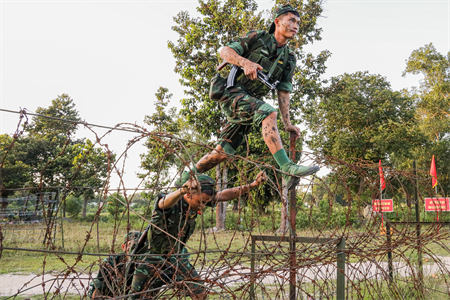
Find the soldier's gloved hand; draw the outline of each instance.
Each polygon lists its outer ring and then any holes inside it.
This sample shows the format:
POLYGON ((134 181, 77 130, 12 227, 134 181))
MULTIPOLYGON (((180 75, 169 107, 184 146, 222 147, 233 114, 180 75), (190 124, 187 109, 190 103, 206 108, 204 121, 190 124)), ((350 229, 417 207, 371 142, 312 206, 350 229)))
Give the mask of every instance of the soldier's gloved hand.
POLYGON ((247 59, 244 63, 243 66, 245 75, 251 79, 252 80, 257 80, 257 71, 259 70, 263 70, 263 68, 262 66, 247 59))
POLYGON ((252 187, 256 187, 264 183, 268 180, 266 173, 263 170, 262 172, 258 173, 254 182, 252 183, 251 184, 252 187))

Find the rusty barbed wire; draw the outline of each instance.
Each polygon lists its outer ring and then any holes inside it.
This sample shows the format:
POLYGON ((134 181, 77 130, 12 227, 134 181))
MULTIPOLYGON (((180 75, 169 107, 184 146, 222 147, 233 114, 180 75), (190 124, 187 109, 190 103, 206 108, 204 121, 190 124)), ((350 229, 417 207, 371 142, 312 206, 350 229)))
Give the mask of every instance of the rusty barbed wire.
MULTIPOLYGON (((186 245, 187 253, 173 253, 173 257, 188 257, 201 278, 168 278, 166 284, 156 288, 149 286, 140 293, 128 292, 125 273, 119 267, 109 270, 114 276, 105 278, 110 294, 106 299, 124 299, 131 296, 158 299, 181 299, 189 296, 193 285, 208 291, 210 299, 292 299, 289 290, 292 253, 295 259, 295 299, 336 299, 340 297, 339 290, 344 289, 346 299, 450 299, 450 248, 449 215, 442 211, 440 221, 433 213, 425 212, 421 199, 434 194, 428 183, 430 178, 426 171, 400 170, 384 167, 387 185, 385 192, 393 198, 394 212, 381 214, 373 210, 370 200, 380 198, 378 164, 356 159, 350 162, 317 153, 302 151, 302 161, 313 161, 329 169, 332 176, 302 178, 302 183, 297 188, 297 237, 290 237, 288 228, 280 229, 287 218, 287 197, 282 187, 280 172, 260 159, 252 159, 247 152, 246 156, 230 155, 227 166, 237 171, 221 182, 219 187, 246 184, 251 181, 250 175, 263 169, 273 175, 265 186, 274 193, 268 206, 270 215, 258 208, 257 194, 240 197, 228 214, 227 231, 214 230, 215 212, 207 209, 197 217, 197 230, 186 245), (337 283, 342 262, 342 253, 345 258, 344 282, 337 283), (416 224, 414 205, 420 203, 420 225, 416 224), (295 238, 295 252, 291 251, 288 242, 291 238, 295 238), (345 249, 339 246, 344 239, 345 249), (417 200, 413 195, 415 190, 418 194, 417 200)), ((130 230, 141 230, 150 223, 153 200, 159 192, 171 191, 183 169, 188 170, 201 155, 213 149, 212 145, 190 141, 168 133, 151 131, 135 124, 122 123, 113 127, 90 124, 86 122, 58 119, 88 128, 94 142, 75 167, 73 176, 61 186, 49 186, 43 179, 43 172, 65 154, 65 150, 70 140, 69 131, 61 151, 40 170, 36 186, 2 190, 21 192, 25 197, 1 198, 0 218, 7 217, 0 224, 0 262, 14 254, 33 253, 42 264, 39 273, 27 278, 23 285, 14 290, 8 290, 8 283, 0 276, 0 291, 7 300, 36 293, 41 294, 46 299, 87 299, 89 287, 105 257, 121 257, 119 240, 130 230), (141 180, 138 186, 131 188, 126 185, 127 152, 142 140, 154 140, 163 152, 154 165, 159 167, 140 175, 141 180), (79 230, 71 226, 71 220, 61 216, 70 192, 77 188, 94 189, 97 194, 96 208, 89 221, 78 222, 76 226, 82 228, 76 239, 64 242, 63 235, 79 230), (93 148, 98 146, 107 157, 107 175, 101 188, 77 186, 75 182, 93 148), (117 154, 102 140, 117 130, 134 134, 125 144, 125 150, 117 154), (27 222, 17 214, 8 219, 8 212, 19 210, 40 220, 35 223, 27 222), (145 205, 134 210, 135 199, 140 191, 145 191, 145 205), (175 169, 165 173, 162 165, 170 158, 179 162, 175 169), (108 199, 117 200, 116 214, 107 215, 108 199), (46 268, 55 259, 63 264, 58 270, 46 268), (95 132, 95 126, 109 130, 100 136, 95 132), (34 193, 35 200, 19 204, 34 193), (110 187, 113 177, 119 182, 116 188, 110 187), (105 224, 112 224, 112 228, 103 228, 105 224), (54 195, 56 200, 50 200, 48 195, 54 195), (26 208, 32 203, 34 211, 26 208), (106 223, 101 218, 111 219, 106 223)), ((19 123, 12 142, 0 159, 0 169, 4 168, 7 155, 25 133, 29 115, 40 116, 21 110, 19 123), (20 130, 22 119, 27 120, 20 130)), ((140 263, 144 257, 156 257, 160 254, 146 254, 126 255, 135 263, 140 263)), ((184 244, 179 237, 171 235, 174 240, 184 244)), ((170 235, 162 228, 158 228, 162 234, 170 235)))

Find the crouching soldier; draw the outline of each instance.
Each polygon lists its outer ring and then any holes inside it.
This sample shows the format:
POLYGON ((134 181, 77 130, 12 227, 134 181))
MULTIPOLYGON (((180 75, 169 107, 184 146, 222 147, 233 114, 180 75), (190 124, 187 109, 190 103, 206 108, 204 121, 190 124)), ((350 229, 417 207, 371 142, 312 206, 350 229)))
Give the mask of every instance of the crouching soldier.
POLYGON ((103 260, 97 276, 90 284, 90 289, 87 295, 93 299, 107 299, 116 295, 122 295, 126 293, 131 283, 133 268, 131 271, 131 275, 127 276, 127 283, 125 286, 125 275, 127 264, 131 258, 127 255, 132 252, 137 244, 142 233, 138 231, 131 231, 125 235, 124 242, 121 247, 124 252, 120 253, 119 255, 109 256, 103 260))
POLYGON ((207 295, 200 278, 194 267, 190 263, 184 247, 195 230, 197 213, 207 206, 214 206, 217 202, 228 201, 237 198, 264 183, 268 179, 263 171, 257 175, 255 181, 250 184, 224 190, 217 193, 214 189, 215 181, 207 175, 199 174, 192 176, 187 172, 183 172, 181 179, 177 181, 176 186, 181 188, 168 194, 159 194, 155 200, 155 204, 151 222, 151 227, 148 235, 149 245, 147 254, 153 254, 137 258, 135 271, 130 290, 130 299, 141 299, 145 294, 147 298, 153 294, 144 291, 154 290, 156 294, 159 287, 166 285, 170 288, 181 288, 193 299, 205 299, 207 295))

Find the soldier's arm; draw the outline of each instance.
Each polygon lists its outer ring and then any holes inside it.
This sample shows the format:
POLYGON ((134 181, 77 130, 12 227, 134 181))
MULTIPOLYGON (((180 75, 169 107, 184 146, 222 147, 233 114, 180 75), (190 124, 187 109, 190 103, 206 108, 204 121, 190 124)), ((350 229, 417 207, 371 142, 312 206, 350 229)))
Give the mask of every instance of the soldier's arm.
POLYGON ((285 127, 286 131, 290 132, 294 132, 296 136, 295 135, 296 140, 301 134, 301 132, 299 128, 291 124, 290 117, 289 109, 290 107, 290 95, 288 91, 280 90, 278 90, 278 101, 280 113, 285 127))
POLYGON ((96 299, 94 298, 99 297, 103 296, 99 290, 95 289, 92 295, 92 299, 96 299))
POLYGON ((257 70, 263 70, 263 67, 241 56, 233 49, 227 46, 224 46, 220 53, 221 58, 230 63, 239 66, 243 68, 244 70, 245 75, 249 77, 252 81, 257 79, 257 70))
POLYGON ((261 171, 256 177, 255 181, 250 184, 224 190, 216 194, 214 201, 219 202, 227 201, 232 200, 237 198, 243 194, 247 193, 251 190, 257 187, 267 181, 267 176, 264 171, 261 171))
POLYGON ((175 191, 169 194, 168 194, 159 200, 158 205, 159 208, 162 209, 168 209, 174 206, 181 198, 185 193, 183 190, 183 188, 180 188, 175 191))
POLYGON ((172 207, 181 199, 183 195, 187 193, 191 190, 196 190, 198 186, 198 182, 194 179, 189 179, 182 187, 160 199, 158 203, 158 207, 161 209, 168 209, 172 207))

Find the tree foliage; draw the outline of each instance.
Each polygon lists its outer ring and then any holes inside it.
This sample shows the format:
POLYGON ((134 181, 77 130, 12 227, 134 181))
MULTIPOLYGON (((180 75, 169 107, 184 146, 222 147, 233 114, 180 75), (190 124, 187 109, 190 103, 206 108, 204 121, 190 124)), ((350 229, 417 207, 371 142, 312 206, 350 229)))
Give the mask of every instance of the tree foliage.
POLYGON ((445 55, 438 52, 431 42, 430 43, 416 50, 414 50, 406 62, 406 68, 402 76, 409 74, 422 75, 420 86, 409 91, 416 100, 417 106, 417 117, 420 121, 419 125, 419 129, 427 138, 427 143, 422 147, 416 148, 414 157, 417 159, 419 168, 425 170, 429 169, 432 155, 436 155, 437 165, 438 181, 440 184, 439 194, 448 196, 450 183, 450 73, 450 52, 445 55))
POLYGON ((0 187, 2 190, 1 197, 7 197, 11 194, 14 194, 14 191, 7 191, 2 189, 11 189, 23 187, 31 180, 31 167, 24 162, 26 155, 19 142, 15 143, 13 138, 7 134, 2 134, 0 137, 0 187))
POLYGON ((422 120, 422 125, 426 134, 432 135, 435 140, 439 140, 445 137, 450 131, 450 52, 445 56, 437 52, 437 51, 431 43, 413 51, 406 63, 406 67, 403 76, 409 73, 414 74, 419 74, 423 75, 419 88, 414 90, 419 98, 418 103, 418 112, 422 120))
POLYGON ((169 106, 172 95, 167 88, 160 87, 155 95, 156 96, 155 105, 155 112, 151 115, 145 116, 144 122, 153 128, 152 132, 156 134, 170 134, 165 136, 150 136, 146 141, 145 145, 148 150, 147 153, 141 155, 141 168, 149 173, 147 174, 140 174, 141 177, 149 175, 148 187, 155 188, 153 183, 158 182, 160 186, 164 186, 169 182, 172 168, 180 169, 184 166, 183 162, 190 162, 191 156, 203 150, 201 147, 191 143, 184 142, 189 141, 195 143, 206 143, 207 141, 204 137, 182 118, 179 115, 176 108, 169 106))
MULTIPOLYGON (((210 80, 217 73, 216 67, 222 61, 218 52, 220 48, 235 37, 244 35, 251 30, 267 30, 272 22, 272 11, 258 11, 257 1, 249 0, 229 0, 223 1, 209 0, 200 2, 197 11, 201 17, 191 17, 188 12, 181 12, 174 19, 177 25, 173 26, 173 30, 179 33, 179 38, 176 42, 170 41, 168 45, 176 61, 175 72, 180 75, 180 82, 184 88, 186 97, 181 100, 182 106, 181 115, 185 117, 188 123, 193 125, 197 131, 207 138, 212 136, 217 137, 220 129, 224 124, 226 120, 217 103, 209 99, 210 80)), ((330 55, 329 51, 323 51, 317 56, 304 52, 304 46, 320 39, 322 30, 317 26, 317 21, 322 12, 322 0, 300 1, 294 0, 288 2, 298 10, 301 16, 298 36, 293 40, 289 41, 289 46, 294 52, 297 59, 297 66, 293 80, 294 91, 291 96, 291 121, 295 124, 300 122, 298 113, 306 95, 312 98, 316 96, 322 84, 321 76, 325 71, 325 62, 330 55)), ((275 162, 269 152, 262 137, 260 128, 254 128, 247 138, 248 142, 248 154, 246 145, 240 148, 237 154, 275 166, 275 162)), ((233 162, 228 162, 225 166, 230 167, 228 175, 235 184, 241 184, 253 179, 258 171, 250 165, 237 161, 235 167, 233 162), (237 166, 241 172, 237 172, 237 166)), ((281 197, 267 186, 251 192, 256 205, 263 209, 273 199, 281 197)), ((282 4, 289 1, 276 1, 272 10, 282 4)), ((227 67, 221 72, 225 77, 231 68, 227 67)), ((282 134, 282 138, 288 141, 288 134, 282 134)), ((283 130, 283 125, 279 121, 279 128, 283 130)), ((272 173, 270 178, 275 179, 272 173)), ((211 175, 216 176, 212 170, 211 175)))
MULTIPOLYGON (((216 136, 225 119, 217 103, 209 99, 208 93, 211 79, 216 72, 216 67, 221 61, 218 50, 234 37, 245 35, 249 30, 268 29, 272 21, 270 12, 258 12, 256 0, 229 0, 225 1, 209 0, 207 1, 200 1, 197 10, 203 17, 195 18, 191 17, 188 12, 181 12, 173 19, 177 24, 172 29, 181 35, 176 42, 170 41, 168 45, 176 60, 175 72, 181 75, 180 83, 185 87, 186 98, 181 99, 183 107, 181 114, 186 117, 188 122, 194 125, 197 130, 206 136, 216 136)), ((321 84, 320 76, 325 70, 325 61, 330 55, 328 51, 324 51, 315 57, 311 54, 302 53, 304 46, 316 40, 320 40, 321 29, 317 27, 317 20, 322 12, 322 1, 311 0, 306 3, 302 1, 290 1, 290 4, 297 8, 301 16, 301 21, 297 38, 288 44, 295 53, 298 63, 293 82, 295 91, 293 94, 292 111, 297 111, 302 97, 306 94, 315 95, 321 84)), ((288 1, 276 1, 275 6, 286 3, 288 1)), ((227 68, 223 71, 224 75, 230 70, 227 68)))
POLYGON ((334 156, 349 162, 360 159, 376 162, 380 159, 386 159, 393 154, 408 156, 411 148, 420 142, 420 137, 415 131, 417 124, 415 118, 415 109, 412 100, 398 92, 392 90, 385 77, 378 75, 371 75, 366 72, 359 72, 352 74, 346 74, 332 78, 330 85, 315 102, 310 102, 309 109, 305 111, 305 116, 308 120, 313 134, 310 145, 315 150, 325 155, 334 156))
POLYGON ((69 189, 68 193, 85 194, 93 197, 93 189, 74 190, 73 186, 80 186, 98 188, 102 187, 107 175, 107 163, 108 159, 106 153, 89 140, 73 138, 77 128, 77 122, 80 118, 74 102, 68 94, 62 94, 52 101, 51 105, 46 108, 39 107, 36 112, 40 116, 34 116, 31 123, 25 126, 23 135, 18 136, 11 148, 12 138, 6 135, 1 135, 0 152, 4 154, 9 153, 5 156, 5 162, 2 166, 2 178, 5 184, 11 188, 32 187, 39 187, 43 188, 63 186, 69 189))
POLYGON ((67 122, 57 119, 62 119, 76 121, 80 121, 79 112, 76 110, 74 100, 67 94, 57 95, 57 98, 53 99, 51 105, 47 108, 38 107, 35 113, 47 117, 35 116, 34 115, 32 124, 27 129, 28 133, 33 137, 35 136, 44 137, 50 140, 59 137, 63 138, 76 132, 77 128, 77 124, 72 122, 67 122))
MULTIPOLYGON (((311 101, 304 110, 305 116, 309 123, 312 135, 309 145, 312 149, 324 156, 333 157, 350 164, 369 161, 375 164, 382 160, 384 166, 388 165, 392 166, 393 160, 400 161, 411 158, 414 149, 425 142, 425 138, 417 129, 418 125, 415 116, 415 107, 412 99, 396 91, 392 90, 389 82, 382 75, 372 75, 367 72, 357 72, 353 74, 345 74, 332 78, 330 84, 315 101, 311 101)), ((371 191, 366 188, 376 181, 378 173, 369 171, 354 172, 343 165, 339 172, 347 173, 347 182, 354 185, 352 189, 359 197, 364 192, 369 199, 374 196, 373 193, 377 191, 377 185, 373 185, 375 191, 371 191), (368 180, 367 176, 372 176, 374 181, 368 180)))

